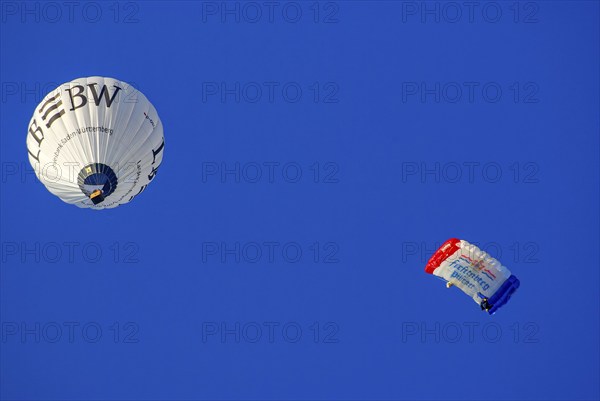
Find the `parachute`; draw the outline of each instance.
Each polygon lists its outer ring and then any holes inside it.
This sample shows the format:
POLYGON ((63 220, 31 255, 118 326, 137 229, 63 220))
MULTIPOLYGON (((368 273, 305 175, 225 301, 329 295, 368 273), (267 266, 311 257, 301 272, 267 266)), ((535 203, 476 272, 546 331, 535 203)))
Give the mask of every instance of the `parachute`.
POLYGON ((30 162, 35 171, 37 177, 48 190, 65 202, 83 208, 101 209, 112 208, 129 202, 146 189, 147 185, 153 180, 162 161, 164 149, 163 126, 154 107, 143 94, 127 83, 112 78, 94 77, 76 79, 59 86, 45 97, 36 108, 30 121, 26 141, 30 162))
POLYGON ((520 287, 520 281, 505 267, 497 260, 475 246, 466 241, 452 238, 447 241, 432 255, 425 268, 426 272, 441 278, 447 282, 447 287, 455 286, 471 297, 480 305, 481 309, 487 311, 491 316, 499 308, 508 302, 512 295, 520 287))

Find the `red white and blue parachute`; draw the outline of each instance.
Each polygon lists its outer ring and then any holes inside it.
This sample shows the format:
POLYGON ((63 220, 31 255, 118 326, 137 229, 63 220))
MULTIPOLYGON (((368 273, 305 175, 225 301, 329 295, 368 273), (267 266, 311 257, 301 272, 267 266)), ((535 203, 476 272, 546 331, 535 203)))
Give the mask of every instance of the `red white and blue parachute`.
POLYGON ((434 253, 425 267, 425 271, 441 278, 447 282, 447 287, 456 286, 472 298, 486 311, 491 315, 509 300, 511 296, 520 286, 520 281, 505 267, 497 260, 475 246, 466 241, 454 238, 447 241, 434 253))

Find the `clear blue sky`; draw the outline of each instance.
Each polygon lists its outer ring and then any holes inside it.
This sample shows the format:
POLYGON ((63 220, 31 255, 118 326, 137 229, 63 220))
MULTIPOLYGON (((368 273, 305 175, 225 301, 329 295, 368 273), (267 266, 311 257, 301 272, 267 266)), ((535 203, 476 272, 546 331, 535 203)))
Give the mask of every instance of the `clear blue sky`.
POLYGON ((599 57, 599 3, 595 1, 476 3, 472 9, 461 3, 362 1, 276 3, 166 2, 0 2, 1 147, 0 398, 13 400, 88 399, 150 400, 157 399, 598 400, 599 396, 599 57), (134 83, 155 106, 165 127, 165 156, 158 175, 145 192, 128 205, 98 213, 68 205, 49 193, 30 172, 25 144, 27 124, 40 99, 60 83, 95 74, 134 83), (452 236, 482 244, 521 279, 522 286, 510 302, 491 318, 466 296, 423 272, 434 247, 452 236))

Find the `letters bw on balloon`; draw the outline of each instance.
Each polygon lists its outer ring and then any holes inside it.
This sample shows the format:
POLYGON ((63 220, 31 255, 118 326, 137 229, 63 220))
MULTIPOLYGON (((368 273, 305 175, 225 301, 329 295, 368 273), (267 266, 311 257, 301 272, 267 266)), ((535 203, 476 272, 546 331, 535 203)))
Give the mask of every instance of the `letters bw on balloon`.
POLYGON ((112 78, 100 77, 90 77, 77 79, 59 86, 45 97, 36 108, 29 124, 26 143, 30 162, 38 178, 49 191, 65 202, 79 207, 97 209, 113 208, 131 201, 146 189, 149 183, 153 180, 162 161, 164 150, 164 139, 162 123, 154 107, 143 94, 127 83, 112 78))

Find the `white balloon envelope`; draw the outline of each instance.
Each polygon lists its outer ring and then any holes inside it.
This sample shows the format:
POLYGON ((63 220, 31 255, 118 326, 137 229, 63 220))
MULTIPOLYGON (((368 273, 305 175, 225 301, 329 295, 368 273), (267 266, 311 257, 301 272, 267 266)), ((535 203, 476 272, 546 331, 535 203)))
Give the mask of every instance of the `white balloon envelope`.
POLYGON ((163 126, 154 107, 143 94, 127 83, 112 78, 100 77, 90 77, 77 79, 59 86, 45 97, 36 108, 29 125, 27 140, 29 160, 38 178, 49 191, 67 203, 84 208, 100 209, 113 208, 129 202, 142 192, 154 178, 162 161, 164 150, 163 126))

